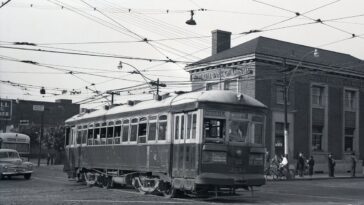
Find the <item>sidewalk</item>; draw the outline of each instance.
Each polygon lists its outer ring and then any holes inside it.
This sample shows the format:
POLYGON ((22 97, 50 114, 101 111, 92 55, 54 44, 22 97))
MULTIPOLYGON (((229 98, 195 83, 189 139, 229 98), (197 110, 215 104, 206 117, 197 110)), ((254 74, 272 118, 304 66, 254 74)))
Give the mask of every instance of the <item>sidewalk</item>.
MULTIPOLYGON (((352 178, 350 173, 341 173, 335 174, 335 177, 329 177, 327 172, 322 174, 315 174, 311 177, 307 175, 305 175, 302 177, 296 175, 294 179, 290 179, 293 180, 313 180, 338 179, 351 179, 360 178, 364 178, 364 177, 363 173, 359 173, 355 175, 357 176, 352 178)), ((269 181, 288 181, 284 178, 286 177, 282 177, 281 179, 273 179, 273 177, 271 176, 266 176, 266 180, 269 181)))

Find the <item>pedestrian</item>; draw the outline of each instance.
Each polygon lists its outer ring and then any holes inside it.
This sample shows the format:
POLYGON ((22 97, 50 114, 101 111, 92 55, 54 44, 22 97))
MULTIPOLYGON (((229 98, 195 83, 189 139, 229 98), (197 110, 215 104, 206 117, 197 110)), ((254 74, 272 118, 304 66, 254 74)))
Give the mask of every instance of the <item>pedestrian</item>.
POLYGON ((274 166, 274 167, 277 171, 279 168, 280 161, 277 155, 273 155, 275 156, 271 159, 271 165, 274 166))
POLYGON ((300 151, 297 162, 297 167, 298 173, 300 177, 303 177, 303 175, 305 167, 305 161, 302 153, 300 151))
POLYGON ((331 153, 329 153, 328 158, 328 165, 329 173, 329 177, 334 177, 335 165, 336 164, 334 159, 331 153))
POLYGON ((290 178, 289 173, 289 168, 288 155, 286 154, 285 153, 282 157, 282 159, 279 165, 280 169, 280 172, 288 178, 286 179, 290 178))
POLYGON ((356 153, 352 152, 351 157, 351 177, 355 177, 356 171, 356 164, 357 160, 356 159, 355 154, 356 153))
POLYGON ((315 162, 313 156, 311 156, 307 163, 308 163, 309 169, 309 176, 312 177, 313 175, 313 171, 315 162))
POLYGON ((48 151, 47 156, 47 167, 50 163, 51 157, 51 155, 48 151))

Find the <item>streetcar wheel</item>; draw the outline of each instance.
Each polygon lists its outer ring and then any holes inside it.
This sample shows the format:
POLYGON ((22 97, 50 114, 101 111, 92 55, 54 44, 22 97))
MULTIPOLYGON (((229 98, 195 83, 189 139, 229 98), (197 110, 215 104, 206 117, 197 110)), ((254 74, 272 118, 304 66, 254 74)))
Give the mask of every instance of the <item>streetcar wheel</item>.
POLYGON ((112 181, 110 177, 104 176, 102 178, 102 187, 106 189, 112 188, 112 181))
POLYGON ((28 174, 24 174, 24 178, 27 180, 29 180, 31 178, 31 174, 30 173, 28 174))
POLYGON ((169 198, 174 198, 176 195, 177 191, 170 183, 166 183, 168 184, 165 184, 164 189, 161 191, 164 197, 169 198))

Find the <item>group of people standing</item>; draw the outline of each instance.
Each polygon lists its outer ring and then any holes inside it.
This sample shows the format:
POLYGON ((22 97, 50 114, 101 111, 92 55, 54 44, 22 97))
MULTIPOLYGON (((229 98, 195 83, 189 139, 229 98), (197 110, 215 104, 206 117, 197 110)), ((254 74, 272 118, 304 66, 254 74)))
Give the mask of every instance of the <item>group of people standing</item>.
MULTIPOLYGON (((306 161, 306 159, 301 152, 297 154, 296 173, 302 178, 306 171, 307 168, 308 170, 308 174, 311 178, 313 176, 314 170, 315 161, 313 156, 311 156, 306 161)), ((283 169, 286 167, 288 170, 288 157, 286 154, 279 157, 276 155, 271 159, 270 163, 273 165, 277 166, 278 169, 283 169)), ((335 177, 335 170, 336 162, 331 153, 329 153, 328 156, 328 163, 329 177, 335 177)), ((356 164, 357 162, 354 151, 351 155, 350 159, 351 165, 351 177, 355 177, 356 173, 356 164)))

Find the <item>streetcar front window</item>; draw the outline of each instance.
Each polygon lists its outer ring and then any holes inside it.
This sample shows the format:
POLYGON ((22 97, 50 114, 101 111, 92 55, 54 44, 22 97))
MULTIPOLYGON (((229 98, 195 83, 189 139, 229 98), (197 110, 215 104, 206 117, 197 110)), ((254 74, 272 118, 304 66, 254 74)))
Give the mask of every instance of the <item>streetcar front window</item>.
POLYGON ((223 143, 225 139, 226 121, 226 120, 221 119, 217 119, 205 118, 204 121, 204 130, 205 142, 212 142, 219 143, 223 143))
POLYGON ((229 141, 234 142, 247 142, 248 138, 248 128, 249 122, 245 121, 232 120, 229 125, 228 131, 229 133, 229 141))
POLYGON ((258 144, 263 144, 263 124, 254 124, 254 136, 253 143, 258 144))

